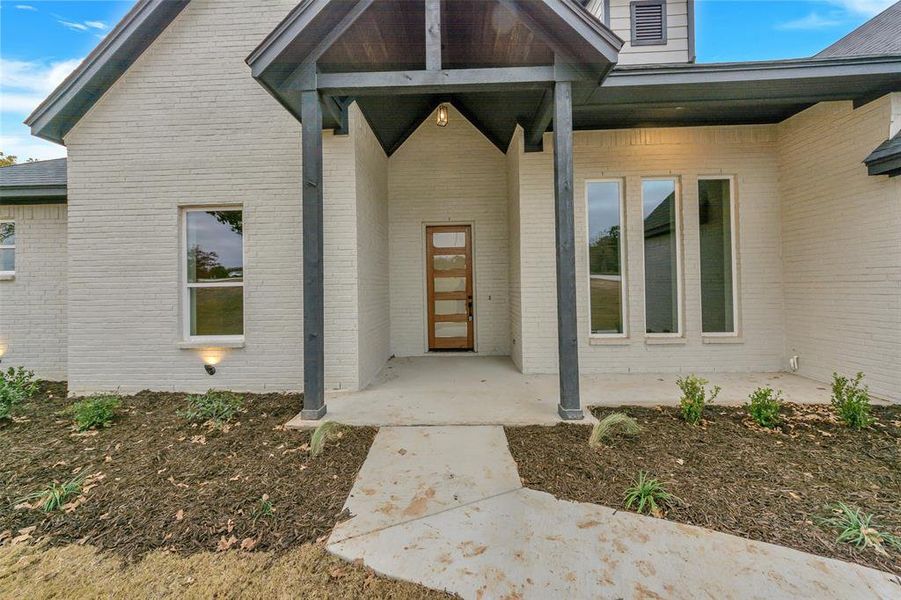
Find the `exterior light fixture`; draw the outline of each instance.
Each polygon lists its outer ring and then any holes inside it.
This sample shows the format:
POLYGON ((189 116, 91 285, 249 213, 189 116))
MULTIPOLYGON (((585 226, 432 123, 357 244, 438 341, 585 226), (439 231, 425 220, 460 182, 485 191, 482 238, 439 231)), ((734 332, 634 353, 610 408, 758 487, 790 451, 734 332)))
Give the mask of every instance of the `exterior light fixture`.
POLYGON ((439 104, 437 111, 436 122, 437 126, 442 127, 446 127, 448 123, 449 118, 447 104, 439 104))
POLYGON ((207 374, 211 376, 215 374, 216 372, 216 368, 214 365, 210 364, 206 364, 205 363, 204 368, 207 374))
POLYGON ((200 354, 203 361, 206 373, 211 376, 216 373, 216 365, 223 359, 223 350, 216 348, 207 348, 200 354))

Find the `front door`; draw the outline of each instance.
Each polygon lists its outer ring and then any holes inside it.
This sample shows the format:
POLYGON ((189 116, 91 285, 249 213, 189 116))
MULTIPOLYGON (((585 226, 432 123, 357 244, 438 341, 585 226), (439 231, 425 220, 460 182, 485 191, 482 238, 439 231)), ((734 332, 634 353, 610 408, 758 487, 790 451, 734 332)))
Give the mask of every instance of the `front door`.
POLYGON ((472 255, 471 226, 467 225, 444 225, 426 227, 426 252, 428 299, 428 338, 429 350, 461 351, 474 350, 472 255))

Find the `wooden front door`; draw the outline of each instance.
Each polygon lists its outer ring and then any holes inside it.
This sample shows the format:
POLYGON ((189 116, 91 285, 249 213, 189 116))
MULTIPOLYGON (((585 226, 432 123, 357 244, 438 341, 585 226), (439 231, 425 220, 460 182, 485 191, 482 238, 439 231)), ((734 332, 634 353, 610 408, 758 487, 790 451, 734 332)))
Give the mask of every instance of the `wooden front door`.
POLYGON ((471 226, 467 225, 449 225, 445 226, 430 226, 426 228, 426 252, 428 299, 428 338, 429 350, 453 350, 462 351, 474 349, 474 329, 471 226))

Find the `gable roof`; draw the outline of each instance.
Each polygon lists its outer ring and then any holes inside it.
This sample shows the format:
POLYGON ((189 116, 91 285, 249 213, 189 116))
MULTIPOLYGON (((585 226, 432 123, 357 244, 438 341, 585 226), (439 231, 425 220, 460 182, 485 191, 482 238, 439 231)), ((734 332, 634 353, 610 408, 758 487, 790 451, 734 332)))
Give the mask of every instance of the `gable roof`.
POLYGON ((0 204, 12 204, 58 202, 62 203, 66 201, 67 189, 67 158, 57 159, 24 163, 0 168, 0 204))
POLYGON ((187 4, 189 0, 139 0, 136 4, 84 60, 25 120, 25 124, 30 126, 33 135, 58 143, 63 143, 63 137, 135 61, 187 4))
POLYGON ((817 54, 816 57, 854 56, 880 54, 901 53, 901 0, 900 0, 847 35, 817 54))
POLYGON ((892 177, 901 175, 901 130, 894 137, 887 140, 878 146, 864 161, 868 168, 869 175, 888 175, 892 177))

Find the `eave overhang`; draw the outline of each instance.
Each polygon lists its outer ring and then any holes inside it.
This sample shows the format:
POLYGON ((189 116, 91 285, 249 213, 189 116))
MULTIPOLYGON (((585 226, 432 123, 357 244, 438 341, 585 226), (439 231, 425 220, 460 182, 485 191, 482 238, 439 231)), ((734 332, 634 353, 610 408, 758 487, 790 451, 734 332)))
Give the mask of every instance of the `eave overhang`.
POLYGON ((181 11, 187 5, 189 0, 140 0, 85 59, 25 120, 33 135, 63 145, 64 136, 134 62, 181 11))
POLYGON ((63 204, 67 202, 67 186, 63 185, 50 185, 48 186, 6 186, 0 187, 0 205, 56 204, 63 204))
POLYGON ((901 131, 893 137, 880 144, 863 162, 867 167, 869 175, 887 175, 891 177, 901 175, 901 131))

